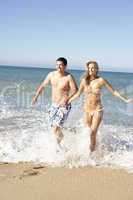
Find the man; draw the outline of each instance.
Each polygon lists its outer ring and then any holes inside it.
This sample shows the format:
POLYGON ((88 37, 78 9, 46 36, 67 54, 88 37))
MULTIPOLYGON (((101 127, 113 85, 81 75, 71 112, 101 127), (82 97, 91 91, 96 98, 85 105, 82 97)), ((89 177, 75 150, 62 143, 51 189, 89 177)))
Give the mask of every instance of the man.
POLYGON ((67 103, 70 97, 71 98, 77 91, 77 86, 75 81, 73 77, 70 73, 66 72, 67 62, 67 61, 65 58, 61 57, 56 60, 56 70, 52 72, 50 72, 42 83, 37 90, 37 91, 35 95, 32 100, 32 104, 36 104, 34 103, 36 102, 38 97, 49 83, 51 84, 52 88, 52 105, 50 111, 49 118, 50 116, 50 122, 53 129, 54 133, 57 138, 57 141, 59 145, 60 143, 63 138, 62 128, 64 123, 68 116, 69 112, 71 108, 71 105, 67 103))

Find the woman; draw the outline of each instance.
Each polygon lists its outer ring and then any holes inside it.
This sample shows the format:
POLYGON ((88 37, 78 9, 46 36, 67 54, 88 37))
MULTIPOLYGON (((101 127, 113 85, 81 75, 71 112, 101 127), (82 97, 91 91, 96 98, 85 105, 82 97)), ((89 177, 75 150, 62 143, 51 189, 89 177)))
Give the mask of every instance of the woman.
POLYGON ((100 76, 98 76, 98 72, 99 68, 97 62, 93 61, 90 61, 86 63, 87 70, 83 78, 82 78, 78 92, 72 97, 69 99, 68 103, 70 103, 78 97, 79 97, 82 92, 86 94, 86 97, 84 105, 84 118, 85 124, 89 127, 90 127, 91 132, 90 137, 90 150, 91 152, 95 151, 96 145, 96 137, 97 131, 102 119, 103 115, 103 108, 101 102, 101 97, 100 99, 101 93, 100 91, 103 86, 104 86, 115 96, 121 99, 127 103, 132 102, 133 100, 133 99, 127 99, 127 98, 120 95, 119 92, 114 89, 113 88, 108 81, 103 78, 100 76))

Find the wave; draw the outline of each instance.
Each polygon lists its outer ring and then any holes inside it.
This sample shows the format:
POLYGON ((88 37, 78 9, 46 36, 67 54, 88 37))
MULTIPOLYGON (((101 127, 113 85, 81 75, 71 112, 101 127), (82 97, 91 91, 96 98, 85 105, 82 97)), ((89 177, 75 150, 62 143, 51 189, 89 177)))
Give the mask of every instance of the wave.
POLYGON ((47 107, 42 110, 36 108, 23 109, 15 110, 11 109, 7 104, 3 104, 1 107, 0 126, 0 162, 21 162, 19 161, 28 162, 43 163, 47 165, 54 166, 63 166, 71 168, 74 167, 81 167, 91 165, 100 167, 105 166, 115 167, 127 169, 128 171, 133 172, 133 127, 129 126, 105 124, 103 121, 98 132, 97 137, 97 148, 96 153, 90 155, 89 147, 90 139, 90 130, 84 126, 82 118, 82 114, 78 106, 74 108, 63 130, 64 138, 60 147, 57 143, 54 134, 49 126, 48 117, 47 107), (78 115, 75 115, 75 112, 78 112, 78 115))

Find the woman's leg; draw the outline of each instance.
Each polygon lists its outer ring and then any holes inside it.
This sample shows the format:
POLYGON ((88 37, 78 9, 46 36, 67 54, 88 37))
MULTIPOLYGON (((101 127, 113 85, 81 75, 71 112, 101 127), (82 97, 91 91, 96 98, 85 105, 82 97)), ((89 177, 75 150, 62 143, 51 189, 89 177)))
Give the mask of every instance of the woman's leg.
POLYGON ((90 148, 91 152, 95 151, 96 145, 96 137, 97 131, 102 119, 103 115, 103 111, 95 111, 92 118, 92 123, 90 128, 91 128, 90 143, 90 148))
POLYGON ((86 112, 85 111, 84 117, 84 121, 85 125, 89 127, 90 128, 92 124, 92 115, 90 113, 86 112))
POLYGON ((84 120, 85 126, 89 127, 88 132, 89 135, 90 131, 92 123, 92 117, 91 113, 85 112, 84 116, 84 120))

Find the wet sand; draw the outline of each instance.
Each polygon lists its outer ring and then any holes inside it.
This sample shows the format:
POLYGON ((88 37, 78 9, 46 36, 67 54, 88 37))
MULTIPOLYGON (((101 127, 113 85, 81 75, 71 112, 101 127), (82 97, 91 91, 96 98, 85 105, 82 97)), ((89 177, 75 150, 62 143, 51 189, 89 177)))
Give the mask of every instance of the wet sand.
POLYGON ((31 163, 26 163, 10 164, 0 164, 0 199, 3 200, 65 200, 82 200, 80 199, 87 200, 133 200, 133 174, 130 174, 123 170, 112 169, 108 168, 103 168, 91 167, 67 169, 68 168, 54 168, 48 167, 41 165, 35 165, 31 163))

